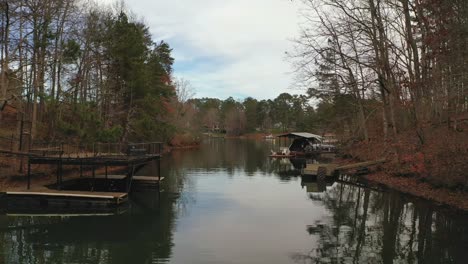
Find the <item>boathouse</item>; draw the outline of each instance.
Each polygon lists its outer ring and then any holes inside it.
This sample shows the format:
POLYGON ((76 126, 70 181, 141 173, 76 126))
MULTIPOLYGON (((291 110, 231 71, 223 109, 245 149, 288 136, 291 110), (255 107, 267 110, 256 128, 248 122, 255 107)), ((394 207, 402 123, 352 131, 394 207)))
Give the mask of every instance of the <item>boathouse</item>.
POLYGON ((289 132, 291 133, 282 134, 277 136, 280 140, 284 139, 288 139, 292 140, 285 154, 292 156, 299 156, 313 154, 317 153, 320 149, 320 144, 322 140, 321 136, 310 133, 304 132, 289 132))

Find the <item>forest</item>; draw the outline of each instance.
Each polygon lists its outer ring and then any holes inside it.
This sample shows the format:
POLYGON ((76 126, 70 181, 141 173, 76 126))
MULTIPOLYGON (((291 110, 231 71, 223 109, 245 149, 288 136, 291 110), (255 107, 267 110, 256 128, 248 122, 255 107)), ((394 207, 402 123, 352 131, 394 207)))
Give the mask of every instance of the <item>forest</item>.
POLYGON ((468 85, 468 2, 463 0, 361 0, 357 1, 335 0, 300 0, 304 7, 302 12, 301 36, 295 40, 295 50, 288 54, 298 73, 297 81, 310 95, 330 104, 337 111, 328 119, 336 124, 335 131, 353 140, 348 146, 351 155, 365 160, 380 156, 392 161, 388 166, 387 171, 401 176, 414 175, 435 185, 466 189, 468 185, 466 156, 468 158, 468 85))
POLYGON ((273 99, 259 100, 249 97, 241 100, 230 97, 224 100, 213 98, 195 98, 189 81, 173 77, 174 60, 170 44, 151 34, 148 25, 126 8, 123 3, 108 6, 74 0, 1 1, 0 12, 0 108, 0 139, 16 139, 14 149, 20 151, 35 141, 120 142, 161 141, 176 145, 192 144, 198 141, 202 132, 218 132, 233 136, 254 132, 275 133, 296 130, 318 133, 332 132, 339 136, 347 155, 363 160, 380 156, 391 160, 386 171, 400 175, 415 175, 434 184, 464 189, 468 187, 466 158, 468 154, 468 72, 468 2, 463 0, 357 0, 295 0, 303 6, 301 13, 300 36, 293 41, 294 49, 287 52, 287 59, 295 67, 296 79, 295 88, 303 88, 302 94, 282 93, 273 99))
POLYGON ((110 6, 99 5, 76 0, 12 1, 1 1, 1 51, 0 97, 4 108, 10 107, 10 114, 16 114, 16 118, 2 117, 2 136, 10 136, 11 131, 16 131, 15 135, 20 136, 21 127, 29 133, 28 140, 49 140, 113 141, 164 140, 176 129, 170 121, 172 109, 176 108, 178 103, 174 81, 172 77, 172 68, 174 61, 171 54, 172 50, 168 43, 161 41, 155 42, 156 36, 152 36, 147 25, 126 9, 123 3, 110 6))

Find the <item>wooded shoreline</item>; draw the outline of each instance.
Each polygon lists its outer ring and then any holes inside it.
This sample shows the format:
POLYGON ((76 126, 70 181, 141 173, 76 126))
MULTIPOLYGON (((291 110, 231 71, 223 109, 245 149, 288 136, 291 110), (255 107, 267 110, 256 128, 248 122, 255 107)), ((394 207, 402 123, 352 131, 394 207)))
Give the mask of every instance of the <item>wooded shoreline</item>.
POLYGON ((442 173, 452 170, 454 166, 461 168, 466 167, 464 161, 467 156, 453 157, 452 163, 446 163, 436 158, 444 159, 444 156, 435 156, 425 155, 420 152, 414 152, 414 146, 410 144, 398 144, 399 154, 388 150, 396 147, 390 142, 386 142, 376 141, 374 142, 360 142, 352 144, 345 149, 342 154, 347 158, 342 161, 349 164, 357 161, 372 160, 379 158, 385 158, 387 162, 378 166, 378 170, 374 170, 370 173, 363 176, 365 180, 368 184, 374 184, 400 192, 435 202, 439 204, 466 211, 468 211, 468 192, 466 186, 461 182, 455 182, 459 179, 453 179, 447 174, 441 182, 442 173))
POLYGON ((434 202, 442 206, 447 206, 455 209, 462 210, 468 213, 468 193, 464 191, 457 191, 442 187, 438 188, 435 187, 426 182, 422 182, 414 177, 401 177, 393 176, 387 173, 381 171, 379 172, 375 172, 364 176, 366 182, 370 185, 377 185, 389 189, 434 202))

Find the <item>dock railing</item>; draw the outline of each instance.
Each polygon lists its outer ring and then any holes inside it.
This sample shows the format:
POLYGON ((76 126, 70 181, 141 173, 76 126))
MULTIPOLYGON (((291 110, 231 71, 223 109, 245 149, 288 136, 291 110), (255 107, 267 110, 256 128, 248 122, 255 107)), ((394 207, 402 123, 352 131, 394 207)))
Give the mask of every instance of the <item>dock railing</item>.
POLYGON ((148 155, 159 155, 162 153, 162 149, 163 143, 159 142, 150 142, 146 143, 129 143, 127 146, 127 155, 137 155, 141 154, 148 155))
POLYGON ((29 153, 40 156, 55 156, 75 158, 80 157, 127 156, 158 155, 162 153, 163 142, 131 143, 112 143, 106 142, 84 143, 46 142, 34 142, 29 153))
POLYGON ((83 166, 91 166, 93 179, 95 178, 95 171, 97 167, 101 166, 105 167, 105 174, 107 179, 107 166, 126 166, 128 169, 127 193, 131 185, 131 180, 134 174, 136 167, 141 166, 153 160, 160 160, 162 152, 162 142, 132 143, 107 143, 97 142, 89 144, 78 144, 59 142, 36 142, 28 153, 27 188, 30 189, 31 181, 31 164, 42 164, 57 165, 57 185, 59 189, 61 188, 63 173, 62 166, 80 166, 80 177, 83 172, 83 166))

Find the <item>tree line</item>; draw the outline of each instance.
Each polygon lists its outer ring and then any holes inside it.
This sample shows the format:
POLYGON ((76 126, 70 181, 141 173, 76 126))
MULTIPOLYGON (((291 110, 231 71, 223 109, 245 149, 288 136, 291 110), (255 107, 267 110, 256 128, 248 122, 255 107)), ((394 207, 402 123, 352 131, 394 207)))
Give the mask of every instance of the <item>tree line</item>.
POLYGON ((176 89, 172 76, 172 68, 174 61, 169 44, 163 41, 152 41, 159 36, 152 36, 147 25, 127 10, 123 3, 109 6, 75 0, 1 0, 0 8, 0 98, 17 109, 18 115, 16 129, 19 135, 20 126, 29 127, 31 140, 41 139, 52 140, 60 138, 78 138, 82 140, 105 141, 164 140, 174 134, 178 128, 172 121, 174 109, 179 105, 176 89))
POLYGON ((230 135, 238 135, 255 132, 277 133, 295 130, 298 131, 312 131, 318 133, 324 133, 327 129, 332 130, 326 117, 332 114, 330 109, 326 103, 320 103, 315 109, 309 96, 304 94, 294 95, 287 93, 282 93, 273 99, 260 100, 250 97, 240 100, 236 100, 231 97, 224 100, 213 98, 200 98, 188 100, 194 112, 192 119, 201 126, 201 130, 206 131, 213 131, 224 132, 230 135))
MULTIPOLYGON (((309 94, 337 106, 346 100, 352 110, 342 124, 341 131, 356 132, 360 139, 366 139, 379 137, 391 138, 409 129, 414 129, 421 145, 425 143, 426 132, 425 128, 428 123, 445 125, 452 130, 461 130, 460 124, 468 110, 467 68, 468 62, 468 2, 463 0, 434 1, 430 0, 300 0, 306 6, 302 13, 304 22, 301 27, 301 37, 296 40, 296 51, 290 54, 299 73, 299 83, 308 89, 309 94)), ((346 116, 336 116, 342 119, 346 116)))

